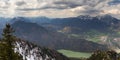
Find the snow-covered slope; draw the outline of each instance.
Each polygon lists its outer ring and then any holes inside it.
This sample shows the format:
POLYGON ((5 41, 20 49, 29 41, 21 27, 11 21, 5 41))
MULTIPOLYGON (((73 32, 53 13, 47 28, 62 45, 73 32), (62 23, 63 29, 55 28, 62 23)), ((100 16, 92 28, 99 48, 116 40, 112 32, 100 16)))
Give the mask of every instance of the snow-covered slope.
POLYGON ((24 41, 19 39, 19 40, 16 41, 15 46, 15 52, 18 52, 23 58, 23 60, 68 60, 68 58, 67 58, 61 54, 54 50, 48 49, 49 48, 38 47, 38 46, 33 44, 29 42, 24 41))

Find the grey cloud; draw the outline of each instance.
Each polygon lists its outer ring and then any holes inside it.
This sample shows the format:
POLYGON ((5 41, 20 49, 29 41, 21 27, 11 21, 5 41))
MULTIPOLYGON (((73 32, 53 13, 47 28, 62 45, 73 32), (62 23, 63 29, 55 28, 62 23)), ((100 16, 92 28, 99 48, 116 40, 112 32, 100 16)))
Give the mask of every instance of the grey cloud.
MULTIPOLYGON (((64 4, 59 4, 51 3, 47 3, 47 4, 41 7, 38 6, 37 8, 18 8, 15 10, 24 11, 29 11, 38 10, 51 9, 55 9, 59 10, 68 9, 69 6, 68 6, 64 4)), ((71 6, 72 6, 72 5, 71 4, 71 6)))
POLYGON ((39 8, 27 8, 19 9, 19 8, 15 10, 20 11, 31 11, 38 10, 42 10, 39 8))
POLYGON ((61 0, 53 2, 53 4, 58 5, 66 5, 67 7, 74 8, 80 6, 89 5, 87 6, 94 7, 98 4, 105 1, 106 0, 73 0, 75 1, 71 0, 61 0))
POLYGON ((26 2, 22 1, 18 1, 20 2, 16 2, 16 5, 19 6, 26 4, 26 2))
MULTIPOLYGON (((56 1, 51 2, 53 3, 48 3, 45 5, 41 7, 38 6, 37 8, 25 8, 21 9, 19 8, 16 10, 27 11, 40 10, 44 9, 42 10, 47 9, 56 9, 61 10, 66 9, 70 9, 82 6, 88 6, 92 8, 89 9, 88 7, 87 10, 94 9, 95 6, 101 2, 105 1, 103 0, 74 0, 76 1, 70 0, 58 0, 56 1)), ((18 2, 15 4, 20 5, 22 5, 26 3, 24 2, 18 2)), ((41 1, 41 3, 42 3, 42 2, 41 1)), ((40 4, 40 3, 39 2, 39 4, 40 4)))
MULTIPOLYGON (((73 0, 75 1, 71 0, 60 0, 56 1, 53 1, 52 4, 49 4, 41 8, 42 9, 70 9, 82 6, 89 6, 91 10, 92 9, 93 9, 100 3, 104 2, 104 0, 73 0)), ((88 10, 89 10, 89 9, 88 9, 88 10)))
POLYGON ((35 11, 39 10, 52 9, 58 9, 59 10, 66 9, 66 7, 62 7, 50 6, 44 6, 46 7, 38 8, 21 8, 23 9, 19 8, 15 10, 20 11, 35 11))
POLYGON ((111 5, 119 4, 120 2, 120 0, 114 0, 108 3, 111 5))
POLYGON ((91 9, 88 9, 84 10, 81 11, 77 10, 76 9, 75 13, 85 15, 99 15, 101 13, 99 12, 103 12, 101 10, 91 9))
POLYGON ((54 4, 57 5, 66 5, 67 7, 74 8, 78 6, 81 6, 83 4, 79 4, 75 2, 71 1, 55 1, 54 4))
POLYGON ((97 10, 86 10, 88 11, 84 11, 83 13, 88 15, 92 14, 90 15, 96 15, 94 14, 98 15, 101 11, 97 10))
POLYGON ((27 14, 28 12, 28 16, 30 12, 32 16, 33 15, 38 15, 37 14, 39 15, 39 11, 40 12, 44 11, 45 14, 49 16, 49 13, 48 15, 47 11, 52 12, 53 14, 50 15, 55 15, 54 13, 55 13, 60 13, 58 14, 57 14, 58 16, 60 15, 64 17, 67 14, 63 14, 63 16, 61 13, 58 12, 60 12, 64 13, 69 12, 68 14, 69 16, 72 15, 70 16, 76 15, 74 16, 82 14, 90 15, 94 14, 98 15, 96 14, 101 14, 101 12, 105 13, 108 14, 106 13, 114 14, 120 14, 120 13, 118 13, 120 8, 120 5, 118 0, 18 0, 20 1, 14 0, 8 0, 10 1, 6 1, 5 5, 5 7, 3 3, 3 7, 0 7, 0 11, 3 10, 1 11, 7 14, 11 14, 9 15, 13 14, 14 15, 15 13, 15 16, 17 12, 21 12, 17 14, 20 15, 20 13, 23 14, 27 14), (112 3, 117 3, 117 5, 115 4, 109 4, 112 3), (5 11, 7 8, 7 12, 5 11), (113 9, 115 10, 112 10, 113 9), (11 12, 13 13, 10 13, 11 12), (33 11, 33 14, 32 13, 33 11))

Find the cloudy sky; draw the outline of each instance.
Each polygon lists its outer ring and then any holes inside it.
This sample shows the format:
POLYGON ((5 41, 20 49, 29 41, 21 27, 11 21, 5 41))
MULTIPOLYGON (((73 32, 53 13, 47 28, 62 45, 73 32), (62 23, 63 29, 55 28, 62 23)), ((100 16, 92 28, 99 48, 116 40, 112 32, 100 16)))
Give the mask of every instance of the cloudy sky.
POLYGON ((70 17, 82 15, 93 15, 91 16, 102 15, 109 14, 118 18, 120 18, 120 0, 0 0, 0 16, 7 17, 25 16, 28 17, 43 16, 45 16, 54 18, 58 17, 56 18, 70 17))

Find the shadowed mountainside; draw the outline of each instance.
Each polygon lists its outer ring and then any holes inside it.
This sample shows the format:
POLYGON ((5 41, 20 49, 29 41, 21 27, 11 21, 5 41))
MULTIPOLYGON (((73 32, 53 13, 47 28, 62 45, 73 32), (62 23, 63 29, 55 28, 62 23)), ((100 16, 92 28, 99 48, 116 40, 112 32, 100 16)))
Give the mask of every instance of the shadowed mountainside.
POLYGON ((73 38, 75 39, 67 38, 67 36, 65 35, 54 31, 50 31, 46 29, 45 28, 40 26, 35 23, 26 22, 22 21, 19 20, 12 24, 13 27, 16 31, 15 35, 26 40, 28 40, 32 42, 37 43, 39 45, 40 45, 52 48, 59 49, 67 49, 77 51, 89 51, 87 52, 93 51, 97 49, 103 50, 106 49, 106 46, 91 42, 84 39, 77 39, 73 38))

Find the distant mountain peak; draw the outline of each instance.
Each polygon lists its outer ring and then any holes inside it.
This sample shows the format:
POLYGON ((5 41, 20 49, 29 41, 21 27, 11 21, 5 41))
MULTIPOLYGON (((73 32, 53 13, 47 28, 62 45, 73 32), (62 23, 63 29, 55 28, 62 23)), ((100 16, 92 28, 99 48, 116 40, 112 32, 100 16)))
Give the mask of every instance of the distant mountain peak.
POLYGON ((92 19, 93 17, 89 15, 81 15, 79 16, 78 17, 78 18, 83 19, 92 19))
POLYGON ((112 19, 116 18, 112 16, 107 14, 105 15, 96 16, 96 18, 101 19, 112 19))
POLYGON ((98 20, 111 19, 118 19, 110 15, 106 14, 107 15, 101 15, 95 16, 85 15, 81 15, 76 18, 79 18, 85 20, 89 20, 87 19, 92 20, 93 18, 97 18, 98 20))
POLYGON ((20 21, 29 22, 29 19, 25 17, 15 17, 11 19, 10 22, 12 24, 17 21, 20 21))
POLYGON ((26 18, 22 17, 15 17, 11 20, 24 20, 26 18))

